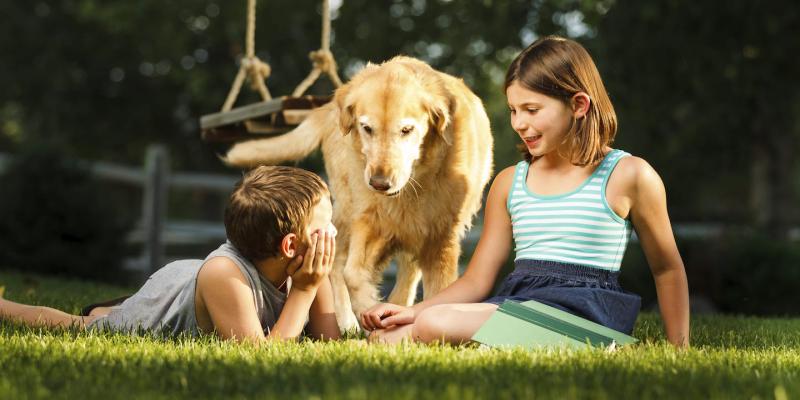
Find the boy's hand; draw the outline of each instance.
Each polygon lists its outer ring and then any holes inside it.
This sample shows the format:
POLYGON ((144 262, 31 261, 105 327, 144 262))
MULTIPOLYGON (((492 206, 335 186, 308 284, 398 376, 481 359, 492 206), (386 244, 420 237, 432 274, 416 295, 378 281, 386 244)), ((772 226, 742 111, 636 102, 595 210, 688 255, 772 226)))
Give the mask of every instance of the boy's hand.
POLYGON ((287 267, 287 273, 291 276, 292 282, 292 290, 308 291, 311 292, 316 290, 318 286, 322 283, 331 270, 335 253, 335 240, 333 234, 324 230, 315 232, 312 236, 311 242, 306 252, 305 256, 298 256, 296 260, 287 267), (301 261, 303 266, 296 267, 301 261))
POLYGON ((363 312, 360 317, 362 327, 366 330, 373 331, 371 330, 381 329, 395 325, 406 325, 414 322, 416 315, 414 308, 401 306, 389 303, 380 303, 363 312))

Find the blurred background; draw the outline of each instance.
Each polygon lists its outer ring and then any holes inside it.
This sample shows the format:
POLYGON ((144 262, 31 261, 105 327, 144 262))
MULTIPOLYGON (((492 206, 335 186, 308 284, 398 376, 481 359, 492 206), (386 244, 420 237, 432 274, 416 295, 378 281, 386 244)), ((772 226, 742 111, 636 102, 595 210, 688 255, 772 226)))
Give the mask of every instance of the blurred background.
MULTIPOLYGON (((441 70, 460 77, 483 99, 493 124, 495 172, 520 160, 511 128, 501 84, 507 67, 518 52, 541 35, 556 34, 576 39, 592 53, 617 111, 620 126, 615 146, 648 160, 661 175, 667 188, 669 211, 687 271, 694 311, 771 315, 799 314, 800 254, 800 163, 795 156, 800 143, 800 34, 800 5, 790 0, 761 1, 505 0, 331 0, 332 31, 331 46, 344 81, 370 61, 380 62, 400 53, 420 58, 441 70)), ((0 1, 0 268, 136 284, 155 266, 176 258, 202 258, 225 239, 221 215, 228 191, 242 172, 224 167, 218 158, 226 146, 200 140, 199 116, 219 111, 236 74, 245 43, 246 1, 190 0, 121 2, 92 0, 0 1)), ((320 0, 261 0, 257 8, 256 55, 273 67, 267 83, 274 96, 288 95, 312 68, 307 53, 320 47, 320 0)), ((623 286, 642 295, 645 309, 654 307, 656 289, 638 243, 633 242, 623 263, 623 286)), ((463 262, 468 260, 482 224, 480 215, 465 242, 463 262)), ((324 76, 308 92, 327 96, 334 88, 324 76)), ((322 160, 318 153, 297 165, 323 173, 322 160)), ((245 86, 236 105, 259 101, 259 97, 245 86)))

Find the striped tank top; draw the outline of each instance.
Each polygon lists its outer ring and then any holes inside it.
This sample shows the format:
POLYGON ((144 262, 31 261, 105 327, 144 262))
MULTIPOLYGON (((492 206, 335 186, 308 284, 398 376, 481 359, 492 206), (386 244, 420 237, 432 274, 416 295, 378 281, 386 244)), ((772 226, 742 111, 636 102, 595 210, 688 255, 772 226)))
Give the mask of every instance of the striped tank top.
POLYGON ((631 234, 631 225, 629 221, 621 218, 609 207, 605 193, 608 179, 619 160, 630 153, 615 149, 608 153, 590 177, 575 190, 565 194, 546 196, 533 193, 525 182, 530 165, 524 160, 516 165, 514 180, 507 201, 507 208, 511 217, 516 256, 515 260, 527 259, 556 261, 581 265, 613 271, 618 271, 631 234))

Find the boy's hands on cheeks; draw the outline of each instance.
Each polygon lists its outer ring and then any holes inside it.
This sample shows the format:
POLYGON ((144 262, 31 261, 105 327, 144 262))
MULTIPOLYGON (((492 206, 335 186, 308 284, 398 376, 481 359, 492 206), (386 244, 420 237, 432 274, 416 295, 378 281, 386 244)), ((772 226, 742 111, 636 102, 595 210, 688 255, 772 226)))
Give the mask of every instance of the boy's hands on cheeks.
POLYGON ((330 273, 335 253, 335 239, 333 233, 323 230, 318 230, 312 234, 311 241, 305 255, 298 256, 296 260, 289 265, 287 272, 292 280, 292 290, 296 290, 312 292, 316 290, 319 286, 330 273), (301 267, 296 266, 302 262, 301 267))
POLYGON ((360 317, 362 328, 371 331, 385 328, 396 325, 404 325, 413 323, 416 317, 416 311, 411 307, 406 307, 388 303, 380 303, 363 312, 360 317))

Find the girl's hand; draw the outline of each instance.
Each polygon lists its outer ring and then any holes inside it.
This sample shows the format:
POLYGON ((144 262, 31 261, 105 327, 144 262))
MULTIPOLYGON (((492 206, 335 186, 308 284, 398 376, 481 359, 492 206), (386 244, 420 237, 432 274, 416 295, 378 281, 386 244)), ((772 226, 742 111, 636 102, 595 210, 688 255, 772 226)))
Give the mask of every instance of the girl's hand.
POLYGON ((287 267, 287 273, 292 277, 292 290, 296 290, 314 292, 329 274, 331 270, 335 253, 335 239, 332 233, 325 231, 316 231, 312 236, 312 241, 307 250, 305 256, 299 256, 287 267), (302 266, 298 267, 296 266, 302 262, 302 266))
POLYGON ((416 312, 413 308, 401 306, 389 303, 380 303, 363 312, 360 317, 361 326, 366 330, 371 331, 384 328, 395 325, 404 325, 413 323, 416 317, 416 312))

